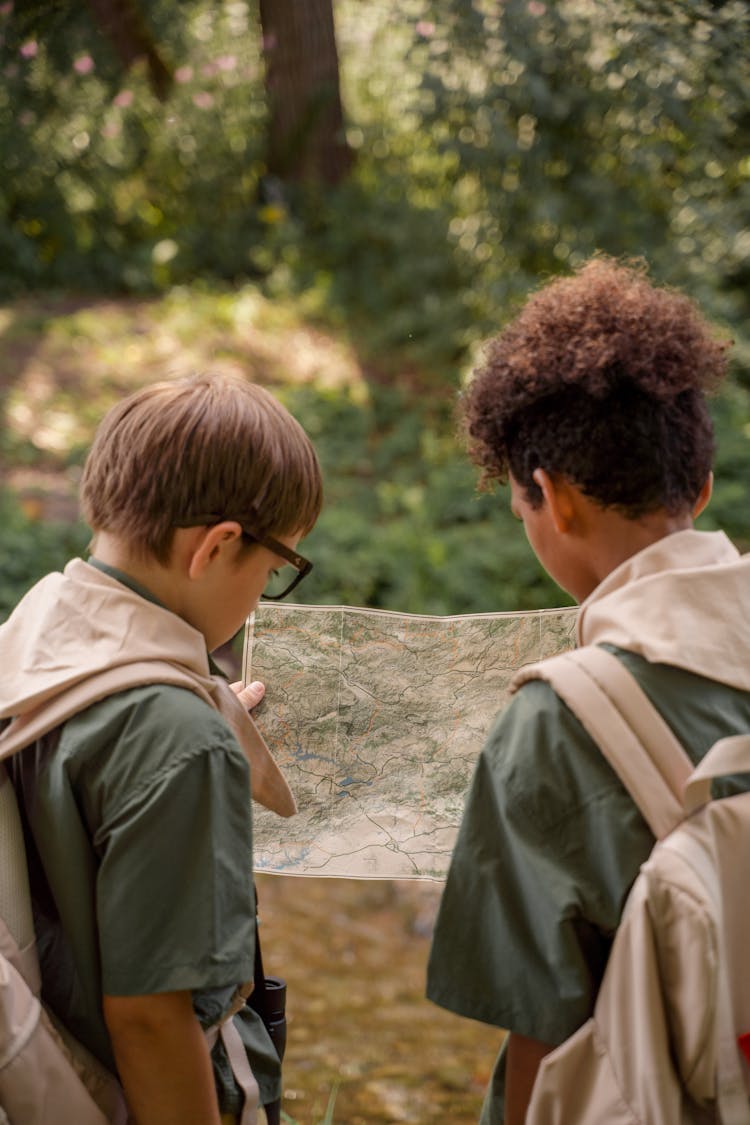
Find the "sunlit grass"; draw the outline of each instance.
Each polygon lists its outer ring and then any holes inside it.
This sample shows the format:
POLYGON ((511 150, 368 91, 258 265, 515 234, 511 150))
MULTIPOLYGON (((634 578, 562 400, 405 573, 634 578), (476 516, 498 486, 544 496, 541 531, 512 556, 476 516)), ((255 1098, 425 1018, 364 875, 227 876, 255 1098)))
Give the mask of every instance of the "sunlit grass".
POLYGON ((118 398, 143 384, 201 370, 219 369, 273 385, 311 385, 336 389, 362 383, 362 371, 354 349, 344 340, 313 327, 293 302, 271 302, 250 284, 235 290, 180 287, 158 298, 117 300, 41 298, 21 301, 0 310, 0 366, 6 374, 5 424, 11 446, 28 445, 24 461, 34 461, 33 450, 38 449, 39 459, 57 458, 63 462, 73 451, 85 449, 101 416, 118 398))

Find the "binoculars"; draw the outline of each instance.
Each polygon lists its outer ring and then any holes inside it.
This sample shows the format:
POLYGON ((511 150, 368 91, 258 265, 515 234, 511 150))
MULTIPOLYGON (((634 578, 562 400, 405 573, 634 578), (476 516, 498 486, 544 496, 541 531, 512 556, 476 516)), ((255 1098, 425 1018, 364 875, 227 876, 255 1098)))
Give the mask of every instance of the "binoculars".
MULTIPOLYGON (((286 1044, 286 983, 282 978, 271 976, 263 976, 263 987, 254 989, 248 1003, 260 1016, 269 1034, 280 1061, 283 1061, 286 1044)), ((263 1106, 268 1125, 280 1125, 281 1117, 281 1098, 263 1106)))

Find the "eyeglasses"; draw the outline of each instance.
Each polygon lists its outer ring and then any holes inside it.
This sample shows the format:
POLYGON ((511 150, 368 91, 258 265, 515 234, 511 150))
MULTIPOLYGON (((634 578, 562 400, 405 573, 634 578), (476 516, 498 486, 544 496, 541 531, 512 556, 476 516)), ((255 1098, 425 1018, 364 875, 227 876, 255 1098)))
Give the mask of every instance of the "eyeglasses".
POLYGON ((309 574, 313 567, 312 562, 269 535, 262 536, 247 527, 242 520, 228 515, 200 514, 175 522, 177 528, 186 528, 206 525, 210 526, 226 520, 232 520, 240 525, 244 539, 259 544, 285 560, 285 564, 272 572, 267 586, 261 596, 265 600, 282 600, 309 574))

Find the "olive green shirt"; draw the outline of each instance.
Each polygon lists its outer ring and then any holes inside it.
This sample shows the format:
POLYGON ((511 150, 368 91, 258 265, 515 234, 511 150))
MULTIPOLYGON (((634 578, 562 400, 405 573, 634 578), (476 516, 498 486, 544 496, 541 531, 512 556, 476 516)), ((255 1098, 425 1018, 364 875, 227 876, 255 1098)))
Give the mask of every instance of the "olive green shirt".
MULTIPOLYGON (((428 968, 428 997, 457 1013, 557 1046, 590 1017, 628 891, 655 842, 650 830, 609 764, 567 707, 544 681, 532 681, 522 687, 496 722, 477 763, 440 908, 428 968)), ((651 664, 635 654, 617 652, 696 763, 719 737, 750 730, 750 694, 672 667, 651 664)), ((495 1124, 503 1121, 503 1062, 496 1071, 481 1120, 495 1124)), ((722 783, 726 792, 748 787, 739 779, 722 783)))
MULTIPOLYGON (((101 995, 141 995, 174 990, 191 990, 197 1016, 204 1028, 221 1018, 237 985, 253 978, 255 929, 249 764, 222 716, 188 689, 158 684, 123 691, 96 703, 16 756, 11 771, 24 818, 44 999, 67 1027, 103 1062, 114 1070, 113 1052, 102 1014, 101 995)), ((279 1063, 261 1020, 248 1008, 236 1017, 264 1102, 278 1097, 279 1063)), ((221 1111, 236 1112, 242 1103, 219 1041, 213 1053, 221 1111)), ((128 577, 96 563, 100 568, 147 597, 128 577)))

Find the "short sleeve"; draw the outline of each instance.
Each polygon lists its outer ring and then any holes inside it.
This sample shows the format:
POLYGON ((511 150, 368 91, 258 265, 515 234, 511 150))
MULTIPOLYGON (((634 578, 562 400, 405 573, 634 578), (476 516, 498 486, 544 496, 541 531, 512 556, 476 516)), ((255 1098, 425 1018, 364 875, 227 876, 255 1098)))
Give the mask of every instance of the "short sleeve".
POLYGON ((428 997, 453 1011, 552 1044, 560 1043, 590 1016, 627 891, 654 843, 648 828, 618 779, 572 714, 547 684, 537 680, 522 687, 495 725, 477 762, 438 917, 428 968, 428 997))
POLYGON ((101 961, 102 992, 115 995, 139 995, 162 991, 211 989, 253 978, 254 910, 250 789, 248 764, 223 720, 191 693, 178 689, 161 689, 142 699, 130 715, 126 709, 119 715, 117 736, 81 770, 81 791, 85 796, 85 811, 99 863, 96 879, 96 910, 101 961))

